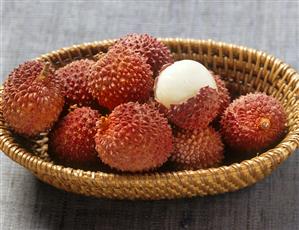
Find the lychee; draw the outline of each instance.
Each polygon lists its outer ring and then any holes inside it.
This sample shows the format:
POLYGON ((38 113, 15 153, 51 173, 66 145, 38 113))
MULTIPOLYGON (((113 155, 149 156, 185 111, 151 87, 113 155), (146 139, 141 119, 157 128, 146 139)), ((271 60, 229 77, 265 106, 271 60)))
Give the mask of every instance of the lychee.
POLYGON ((143 102, 147 101, 150 96, 153 86, 152 72, 149 65, 146 62, 144 58, 128 49, 123 50, 117 49, 119 50, 111 50, 91 67, 88 84, 90 91, 93 96, 99 103, 101 105, 110 109, 111 110, 120 104, 132 101, 136 101, 143 102))
POLYGON ((151 67, 152 72, 155 78, 163 65, 169 63, 173 63, 173 59, 171 55, 170 51, 167 46, 162 43, 155 38, 147 34, 130 34, 128 35, 123 37, 118 40, 114 46, 112 46, 112 49, 118 49, 119 47, 123 48, 123 47, 132 49, 135 52, 141 55, 146 58, 147 62, 151 67))
POLYGON ((70 105, 73 104, 78 104, 79 106, 86 105, 91 105, 93 101, 92 95, 88 92, 88 88, 87 86, 89 70, 90 68, 95 62, 91 60, 84 59, 74 61, 59 69, 55 72, 55 76, 62 86, 65 93, 66 103, 70 105))
POLYGON ((273 97, 262 93, 249 93, 248 95, 242 96, 238 99, 234 100, 225 111, 221 120, 221 126, 223 137, 225 141, 231 149, 241 152, 250 153, 264 150, 274 144, 281 138, 286 127, 286 114, 281 103, 273 97))
POLYGON ((61 91, 61 86, 54 81, 54 71, 49 63, 34 60, 26 62, 18 67, 12 72, 10 74, 4 85, 4 89, 2 94, 3 116, 8 125, 17 133, 27 136, 34 136, 49 129, 58 118, 64 106, 64 97, 61 91))
POLYGON ((210 72, 202 65, 198 62, 190 60, 181 60, 183 61, 178 61, 162 70, 156 81, 154 90, 155 92, 155 100, 157 101, 167 108, 167 116, 173 123, 182 128, 187 129, 199 129, 207 127, 210 122, 217 116, 220 104, 218 90, 214 79, 210 72))
POLYGON ((55 125, 53 130, 49 133, 49 150, 54 159, 68 166, 82 167, 89 166, 95 164, 98 160, 97 153, 95 149, 95 144, 94 137, 96 133, 96 123, 100 117, 100 115, 97 111, 92 109, 89 107, 80 107, 82 108, 77 108, 72 111, 64 117, 55 125))
POLYGON ((175 162, 179 169, 201 169, 218 166, 224 157, 224 146, 221 140, 220 134, 210 127, 200 130, 182 130, 178 131, 175 135, 174 142, 174 150, 171 157, 171 161, 175 162))
POLYGON ((219 97, 220 105, 218 113, 219 118, 222 114, 223 114, 225 110, 229 105, 231 101, 230 95, 227 88, 226 89, 225 83, 221 78, 220 76, 215 74, 212 72, 210 73, 212 73, 217 86, 219 97))
POLYGON ((159 167, 167 160, 171 153, 172 149, 172 134, 171 129, 167 122, 167 119, 162 116, 163 115, 151 106, 144 104, 130 102, 117 106, 107 118, 103 118, 101 122, 98 123, 98 130, 95 138, 96 144, 96 149, 102 161, 111 167, 123 171, 134 172, 147 171, 159 167))

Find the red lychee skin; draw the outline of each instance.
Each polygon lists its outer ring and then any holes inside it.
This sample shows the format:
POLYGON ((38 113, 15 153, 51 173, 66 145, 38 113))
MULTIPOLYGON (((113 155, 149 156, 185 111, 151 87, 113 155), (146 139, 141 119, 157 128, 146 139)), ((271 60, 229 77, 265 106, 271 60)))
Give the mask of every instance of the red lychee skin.
POLYGON ((219 95, 216 90, 207 86, 202 88, 198 91, 197 95, 180 104, 176 105, 171 105, 166 114, 169 120, 181 128, 190 130, 197 129, 201 129, 206 128, 213 119, 217 116, 219 108, 219 95))
POLYGON ((91 67, 88 84, 91 93, 96 100, 98 100, 99 104, 111 110, 120 104, 132 101, 137 102, 135 101, 143 102, 147 101, 150 96, 153 86, 152 72, 149 65, 146 63, 144 58, 128 49, 124 50, 111 50, 91 67))
POLYGON ((149 105, 130 102, 116 107, 109 116, 109 117, 98 123, 98 130, 95 139, 96 145, 96 149, 102 161, 111 167, 122 171, 135 172, 147 171, 159 167, 167 160, 171 153, 172 149, 172 134, 171 129, 167 122, 167 119, 155 109, 149 105))
POLYGON ((17 133, 26 136, 34 136, 51 128, 54 123, 58 118, 64 106, 64 97, 59 84, 58 85, 54 78, 54 68, 43 62, 33 60, 35 61, 28 61, 22 64, 13 71, 10 74, 4 85, 4 89, 2 95, 3 117, 10 127, 17 133))
POLYGON ((174 140, 174 151, 171 157, 171 161, 175 162, 179 169, 193 169, 191 170, 202 169, 218 166, 224 157, 224 146, 221 140, 220 134, 210 127, 200 130, 181 130, 176 133, 174 140))
POLYGON ((229 105, 231 101, 230 95, 227 88, 226 89, 225 83, 221 78, 220 76, 215 74, 212 71, 211 73, 213 76, 217 86, 219 97, 220 105, 218 115, 219 119, 222 114, 223 114, 225 110, 229 105))
POLYGON ((112 48, 114 49, 118 47, 126 47, 131 49, 135 52, 139 54, 140 54, 147 59, 147 63, 150 65, 153 72, 154 77, 157 76, 158 72, 159 72, 163 65, 174 62, 172 57, 170 51, 167 46, 162 43, 155 38, 147 34, 129 34, 119 39, 116 43, 112 48))
POLYGON ((285 130, 286 119, 286 115, 282 105, 279 101, 272 97, 262 93, 250 93, 235 100, 231 103, 224 113, 221 120, 221 131, 225 142, 231 149, 239 152, 250 153, 261 151, 269 147, 281 138, 285 130))
POLYGON ((90 105, 93 103, 93 99, 92 95, 88 92, 88 88, 87 86, 89 70, 90 68, 95 62, 91 60, 85 59, 81 59, 83 60, 78 60, 74 61, 59 69, 55 72, 55 76, 60 83, 63 87, 64 93, 65 93, 66 103, 70 105, 73 104, 77 104, 80 106, 86 105, 90 105))
POLYGON ((160 112, 161 114, 166 115, 167 113, 167 108, 160 103, 156 101, 153 97, 150 97, 148 101, 145 103, 151 106, 160 112))
POLYGON ((95 149, 95 144, 94 137, 96 133, 96 123, 100 117, 99 113, 89 107, 82 107, 76 109, 72 111, 58 122, 50 133, 49 136, 49 150, 53 157, 60 162, 65 165, 70 166, 80 167, 84 166, 90 166, 96 164, 98 161, 97 153, 95 149))

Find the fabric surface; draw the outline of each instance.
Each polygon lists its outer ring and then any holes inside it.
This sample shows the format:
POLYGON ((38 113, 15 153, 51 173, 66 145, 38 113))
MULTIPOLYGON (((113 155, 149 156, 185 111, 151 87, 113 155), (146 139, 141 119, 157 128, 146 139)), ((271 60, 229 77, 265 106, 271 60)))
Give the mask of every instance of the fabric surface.
MULTIPOLYGON (((176 1, 83 1, 79 0, 69 1, 48 0, 44 1, 21 1, 1 0, 1 77, 3 81, 11 70, 19 64, 49 51, 74 44, 112 38, 116 38, 131 32, 147 33, 160 37, 174 37, 208 39, 238 44, 265 51, 283 60, 299 70, 299 0, 291 1, 176 1)), ((27 230, 32 229, 233 229, 268 229, 291 230, 299 228, 299 152, 297 151, 273 173, 264 180, 255 185, 237 192, 214 196, 199 198, 156 201, 121 201, 91 198, 68 193, 56 189, 39 181, 29 172, 9 159, 4 154, 0 153, 0 229, 6 230, 15 229, 27 230)))

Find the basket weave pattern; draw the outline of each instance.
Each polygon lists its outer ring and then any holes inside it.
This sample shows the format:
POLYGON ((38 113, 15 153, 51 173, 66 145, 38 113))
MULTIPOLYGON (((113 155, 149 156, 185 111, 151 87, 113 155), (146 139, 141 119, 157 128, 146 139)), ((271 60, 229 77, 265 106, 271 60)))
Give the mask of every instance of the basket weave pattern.
MULTIPOLYGON (((0 110, 0 148, 6 155, 35 174, 39 179, 56 187, 68 191, 92 196, 122 199, 168 199, 181 197, 202 196, 223 193, 240 189, 255 183, 271 173, 275 168, 292 154, 299 145, 299 76, 294 69, 278 59, 259 51, 239 46, 211 41, 182 39, 160 39, 170 48, 175 60, 188 59, 199 61, 207 67, 223 77, 225 81, 232 85, 241 93, 260 91, 273 96, 282 102, 288 115, 288 132, 284 139, 274 148, 252 159, 226 166, 204 170, 128 175, 79 170, 65 167, 43 159, 37 156, 18 144, 4 122, 2 115, 2 106, 0 110)), ((106 40, 101 42, 87 43, 66 48, 43 55, 37 59, 51 62, 57 68, 77 59, 86 58, 91 58, 99 52, 107 52, 108 47, 112 45, 115 40, 106 40)))

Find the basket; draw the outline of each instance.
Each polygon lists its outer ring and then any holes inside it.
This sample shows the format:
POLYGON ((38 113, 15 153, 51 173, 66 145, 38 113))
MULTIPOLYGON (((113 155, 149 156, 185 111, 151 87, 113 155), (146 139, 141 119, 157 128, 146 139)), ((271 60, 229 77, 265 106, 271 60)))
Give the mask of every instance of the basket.
MULTIPOLYGON (((251 159, 225 166, 203 170, 170 172, 156 172, 144 174, 121 174, 96 171, 86 171, 79 169, 75 169, 55 164, 50 160, 35 154, 35 149, 29 150, 27 146, 18 141, 16 137, 9 131, 3 120, 1 111, 0 116, 0 148, 7 156, 29 170, 39 179, 60 189, 75 193, 98 197, 121 199, 169 199, 185 197, 212 195, 238 190, 251 185, 261 180, 268 175, 294 152, 299 145, 299 74, 288 65, 274 57, 250 48, 206 40, 174 39, 159 39, 170 48, 175 60, 188 59, 199 61, 216 73, 221 75, 225 81, 240 93, 260 91, 273 96, 282 102, 287 113, 288 131, 284 139, 275 147, 251 159)), ((65 48, 43 55, 37 59, 50 61, 55 67, 59 67, 77 59, 92 57, 99 52, 107 52, 108 47, 113 44, 116 40, 105 40, 100 42, 86 43, 65 48)), ((40 149, 47 149, 46 142, 39 141, 40 149)))

